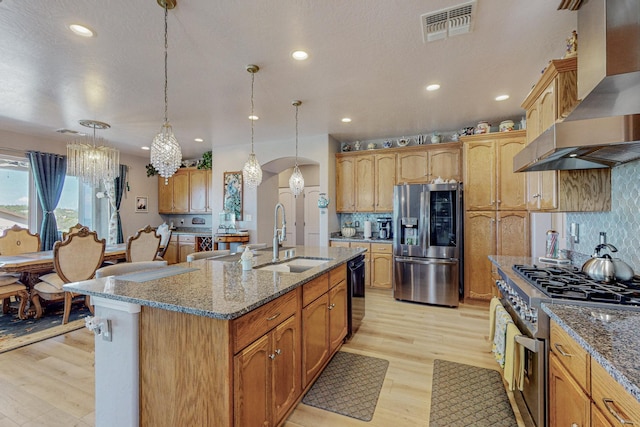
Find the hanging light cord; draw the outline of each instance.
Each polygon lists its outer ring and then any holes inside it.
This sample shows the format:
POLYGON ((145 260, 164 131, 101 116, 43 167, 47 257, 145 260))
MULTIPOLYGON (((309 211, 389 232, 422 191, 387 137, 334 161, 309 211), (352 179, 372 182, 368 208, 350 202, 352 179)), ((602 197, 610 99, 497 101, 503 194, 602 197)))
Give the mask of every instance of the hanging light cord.
POLYGON ((296 110, 295 114, 296 132, 295 136, 296 140, 296 153, 295 166, 298 166, 298 107, 299 109, 298 105, 295 106, 296 110))
POLYGON ((164 95, 165 111, 164 120, 165 124, 168 123, 168 74, 167 70, 168 56, 168 15, 167 0, 164 3, 165 16, 164 14, 164 95))
POLYGON ((255 72, 252 72, 251 75, 251 119, 251 152, 254 153, 254 123, 255 119, 254 114, 254 88, 255 72))

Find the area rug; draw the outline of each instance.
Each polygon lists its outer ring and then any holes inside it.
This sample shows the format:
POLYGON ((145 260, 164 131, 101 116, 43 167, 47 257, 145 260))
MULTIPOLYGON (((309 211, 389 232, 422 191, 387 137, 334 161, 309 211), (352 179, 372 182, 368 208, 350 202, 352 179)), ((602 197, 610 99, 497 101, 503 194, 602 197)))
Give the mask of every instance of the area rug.
POLYGON ((343 415, 364 421, 371 421, 385 377, 389 362, 382 359, 346 352, 338 351, 301 402, 305 404, 343 415))
POLYGON ((0 309, 0 353, 22 347, 27 345, 63 334, 84 327, 84 317, 90 315, 90 311, 83 305, 74 305, 70 314, 69 322, 62 326, 63 303, 49 303, 45 309, 44 315, 39 319, 30 318, 25 320, 20 320, 17 315, 17 306, 12 305, 10 312, 6 314, 2 314, 0 309))
POLYGON ((501 376, 498 371, 452 362, 436 359, 434 363, 430 419, 429 427, 438 427, 475 426, 508 427, 517 426, 517 422, 504 387, 501 376))

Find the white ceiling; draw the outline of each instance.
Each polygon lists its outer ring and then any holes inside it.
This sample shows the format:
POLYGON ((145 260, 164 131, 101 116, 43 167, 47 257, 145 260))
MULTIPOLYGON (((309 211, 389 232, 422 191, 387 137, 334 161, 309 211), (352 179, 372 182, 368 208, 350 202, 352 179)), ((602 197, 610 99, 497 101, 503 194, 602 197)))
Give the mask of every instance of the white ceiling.
MULTIPOLYGON (((520 105, 549 59, 562 57, 566 39, 576 26, 576 12, 556 10, 560 0, 478 0, 473 32, 428 44, 423 43, 420 15, 465 2, 458 0, 181 0, 169 14, 169 118, 186 158, 196 158, 213 147, 237 143, 250 150, 250 74, 244 69, 248 63, 260 65, 255 82, 255 146, 259 158, 261 141, 293 141, 295 130, 293 99, 300 99, 299 126, 300 140, 313 135, 330 134, 340 141, 365 140, 458 129, 487 119, 495 125, 506 118, 519 119, 523 114, 520 105), (308 51, 311 57, 302 63, 292 60, 289 53, 298 48, 308 51), (425 85, 436 82, 443 87, 437 92, 425 92, 425 85), (496 103, 494 97, 507 92, 512 98, 496 103), (349 125, 340 122, 345 115, 354 119, 349 125), (205 143, 194 142, 195 137, 204 137, 205 143)), ((112 128, 97 133, 125 152, 147 157, 140 147, 149 144, 163 122, 163 50, 164 10, 153 0, 0 0, 0 129, 62 141, 74 138, 54 132, 58 128, 88 131, 77 123, 81 119, 94 119, 110 123, 112 128), (97 32, 95 38, 79 38, 66 28, 71 23, 82 23, 97 32)))

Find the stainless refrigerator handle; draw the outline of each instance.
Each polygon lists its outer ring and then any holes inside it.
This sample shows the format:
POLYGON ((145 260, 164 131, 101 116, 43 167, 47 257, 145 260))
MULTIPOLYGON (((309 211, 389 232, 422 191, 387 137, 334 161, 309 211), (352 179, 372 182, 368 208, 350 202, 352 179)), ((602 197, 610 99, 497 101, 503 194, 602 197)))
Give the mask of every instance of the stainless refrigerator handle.
POLYGON ((427 265, 430 264, 454 264, 460 261, 458 259, 444 258, 440 259, 434 258, 413 258, 395 257, 393 261, 399 262, 406 263, 427 265))
POLYGON ((534 353, 539 353, 540 351, 541 341, 537 340, 538 339, 533 339, 523 335, 518 335, 516 336, 515 337, 515 341, 534 353))

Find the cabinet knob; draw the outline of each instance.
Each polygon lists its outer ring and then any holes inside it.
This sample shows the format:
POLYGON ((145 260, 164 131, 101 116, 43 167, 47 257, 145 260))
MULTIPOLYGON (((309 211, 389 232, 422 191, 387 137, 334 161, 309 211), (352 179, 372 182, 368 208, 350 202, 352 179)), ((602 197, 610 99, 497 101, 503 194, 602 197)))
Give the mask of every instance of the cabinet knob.
POLYGON ((281 353, 281 349, 276 349, 275 352, 276 355, 280 355, 281 353))
POLYGON ((273 354, 269 354, 268 357, 272 360, 274 360, 276 355, 272 353, 273 354))
POLYGON ((573 355, 564 351, 563 350, 562 345, 558 343, 554 343, 554 346, 556 349, 562 356, 567 357, 572 357, 573 355))
POLYGON ((328 308, 330 310, 331 310, 335 307, 335 303, 333 303, 329 305, 328 308))
POLYGON ((617 412, 613 406, 614 400, 609 398, 602 398, 603 402, 606 408, 612 416, 614 416, 619 423, 625 425, 634 425, 633 421, 624 418, 617 412))
POLYGON ((540 198, 541 196, 541 194, 537 193, 532 196, 534 198, 540 198))

